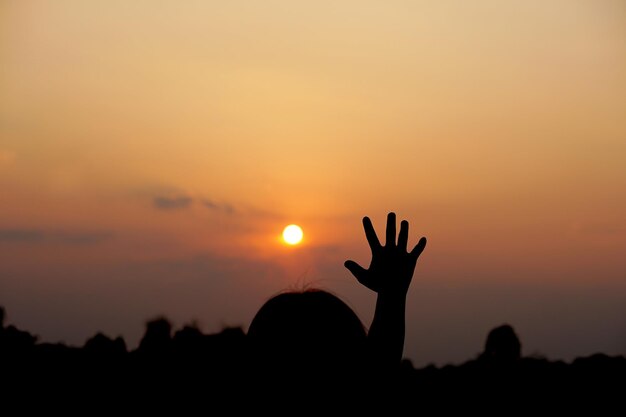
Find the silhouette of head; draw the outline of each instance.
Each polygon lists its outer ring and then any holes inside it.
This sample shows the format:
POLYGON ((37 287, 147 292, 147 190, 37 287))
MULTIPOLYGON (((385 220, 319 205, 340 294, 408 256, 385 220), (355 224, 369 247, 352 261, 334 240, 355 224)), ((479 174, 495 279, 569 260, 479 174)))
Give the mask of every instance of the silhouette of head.
POLYGON ((284 370, 288 368, 296 372, 307 370, 317 372, 324 372, 330 369, 343 369, 356 366, 364 353, 366 338, 366 331, 360 320, 351 308, 336 296, 324 290, 309 289, 301 292, 286 292, 275 296, 266 302, 257 313, 250 325, 247 335, 252 356, 256 361, 256 365, 265 368, 270 367, 276 370, 284 370))
POLYGON ((487 338, 485 346, 485 350, 482 357, 491 361, 503 363, 508 362, 512 362, 520 358, 521 354, 521 344, 512 326, 505 324, 491 330, 487 338))

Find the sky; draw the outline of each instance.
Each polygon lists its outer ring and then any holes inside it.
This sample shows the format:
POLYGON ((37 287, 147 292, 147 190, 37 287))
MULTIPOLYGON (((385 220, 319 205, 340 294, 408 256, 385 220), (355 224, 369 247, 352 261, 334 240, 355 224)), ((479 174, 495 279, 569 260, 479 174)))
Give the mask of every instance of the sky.
POLYGON ((208 333, 230 326, 247 327, 259 307, 280 290, 318 287, 334 292, 353 308, 367 327, 371 323, 376 295, 361 286, 342 265, 347 258, 368 265, 369 251, 360 220, 367 214, 380 234, 389 211, 410 222, 410 245, 428 237, 408 295, 405 357, 416 365, 462 363, 482 351, 488 331, 500 324, 511 323, 522 341, 522 353, 567 361, 596 352, 626 355, 626 3, 618 0, 442 1, 360 0, 295 2, 287 0, 250 1, 27 1, 7 0, 0 2, 0 304, 7 309, 7 321, 38 335, 41 341, 81 345, 98 331, 125 338, 130 348, 137 345, 147 320, 164 314, 178 327, 192 322, 208 333), (283 227, 299 223, 305 236, 302 244, 291 248, 279 240, 283 227))

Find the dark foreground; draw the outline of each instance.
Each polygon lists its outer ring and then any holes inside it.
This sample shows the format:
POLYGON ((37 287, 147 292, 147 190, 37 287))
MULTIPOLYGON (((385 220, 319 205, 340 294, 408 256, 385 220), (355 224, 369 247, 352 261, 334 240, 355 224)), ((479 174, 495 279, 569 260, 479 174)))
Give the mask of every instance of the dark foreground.
POLYGON ((375 370, 365 367, 348 371, 305 367, 307 358, 290 366, 262 366, 263 372, 249 360, 245 332, 239 328, 227 328, 217 334, 204 334, 194 327, 184 327, 174 333, 165 318, 148 322, 145 335, 137 349, 129 351, 123 339, 97 334, 80 347, 38 342, 36 337, 13 326, 0 325, 0 374, 3 409, 13 411, 9 415, 19 415, 37 410, 60 411, 87 415, 107 410, 156 412, 170 410, 182 414, 236 415, 257 411, 296 415, 318 412, 331 415, 335 412, 402 414, 416 415, 430 410, 428 414, 462 410, 506 415, 524 411, 539 414, 591 410, 594 415, 623 415, 626 410, 626 357, 599 354, 578 358, 570 363, 520 356, 521 346, 511 326, 500 326, 490 333, 483 354, 458 366, 414 368, 409 361, 403 361, 396 369, 375 370))

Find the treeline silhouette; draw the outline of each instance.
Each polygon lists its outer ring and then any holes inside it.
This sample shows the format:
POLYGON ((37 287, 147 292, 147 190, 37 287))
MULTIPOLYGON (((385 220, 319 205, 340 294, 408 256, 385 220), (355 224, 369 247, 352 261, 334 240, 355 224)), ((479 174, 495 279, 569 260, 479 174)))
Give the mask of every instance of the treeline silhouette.
MULTIPOLYGON (((136 349, 130 350, 122 337, 111 338, 101 333, 94 335, 81 347, 41 342, 33 334, 5 323, 5 310, 0 307, 0 369, 3 382, 23 392, 59 395, 65 393, 83 400, 105 403, 120 401, 144 401, 154 407, 179 402, 183 404, 216 403, 235 396, 248 399, 255 394, 268 400, 268 394, 275 393, 301 381, 283 381, 277 384, 270 368, 263 368, 268 373, 262 381, 251 376, 246 332, 240 327, 225 328, 216 334, 205 334, 196 327, 188 325, 176 330, 164 316, 147 322, 145 333, 136 349)), ((416 369, 408 358, 391 372, 377 375, 362 385, 345 387, 339 394, 348 397, 352 389, 366 395, 363 401, 370 405, 372 392, 393 396, 393 405, 399 409, 416 409, 428 405, 435 405, 440 408, 494 404, 494 400, 522 401, 526 405, 548 402, 565 406, 591 400, 622 405, 626 372, 626 356, 610 356, 600 353, 575 359, 571 363, 521 355, 521 343, 512 326, 505 324, 495 328, 489 333, 482 353, 460 365, 430 366, 416 369), (363 387, 369 387, 372 391, 364 392, 363 387)), ((330 381, 321 380, 305 387, 308 391, 313 386, 322 387, 330 381)), ((230 406, 244 408, 251 405, 243 400, 239 403, 229 402, 230 406)), ((294 400, 293 395, 300 387, 292 387, 289 399, 294 400)))

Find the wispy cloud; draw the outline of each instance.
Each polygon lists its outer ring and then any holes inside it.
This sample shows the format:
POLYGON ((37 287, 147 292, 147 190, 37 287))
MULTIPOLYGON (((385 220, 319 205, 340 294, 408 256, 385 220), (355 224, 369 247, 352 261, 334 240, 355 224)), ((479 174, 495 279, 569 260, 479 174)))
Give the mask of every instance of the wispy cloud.
POLYGON ((203 201, 202 199, 202 204, 207 208, 211 210, 224 212, 228 214, 234 214, 236 211, 233 205, 232 205, 228 203, 217 203, 213 201, 208 199, 204 199, 203 201))
POLYGON ((152 202, 154 207, 159 210, 169 211, 186 209, 191 208, 194 204, 198 204, 214 212, 219 213, 234 214, 238 212, 233 204, 226 202, 218 202, 212 199, 206 198, 196 198, 183 193, 170 195, 158 195, 152 197, 152 202))
POLYGON ((51 241, 61 243, 75 245, 84 245, 97 244, 112 238, 114 234, 107 232, 56 232, 49 235, 51 241))
POLYGON ((180 196, 175 196, 171 197, 167 196, 157 196, 153 198, 153 204, 155 208, 162 210, 170 210, 185 209, 190 207, 193 202, 193 198, 186 196, 182 195, 180 196))
POLYGON ((97 231, 54 231, 39 229, 0 229, 0 243, 46 243, 72 245, 85 245, 98 244, 113 237, 112 233, 97 231))
POLYGON ((45 235, 43 231, 37 230, 13 229, 0 229, 0 242, 39 242, 43 240, 45 235))

